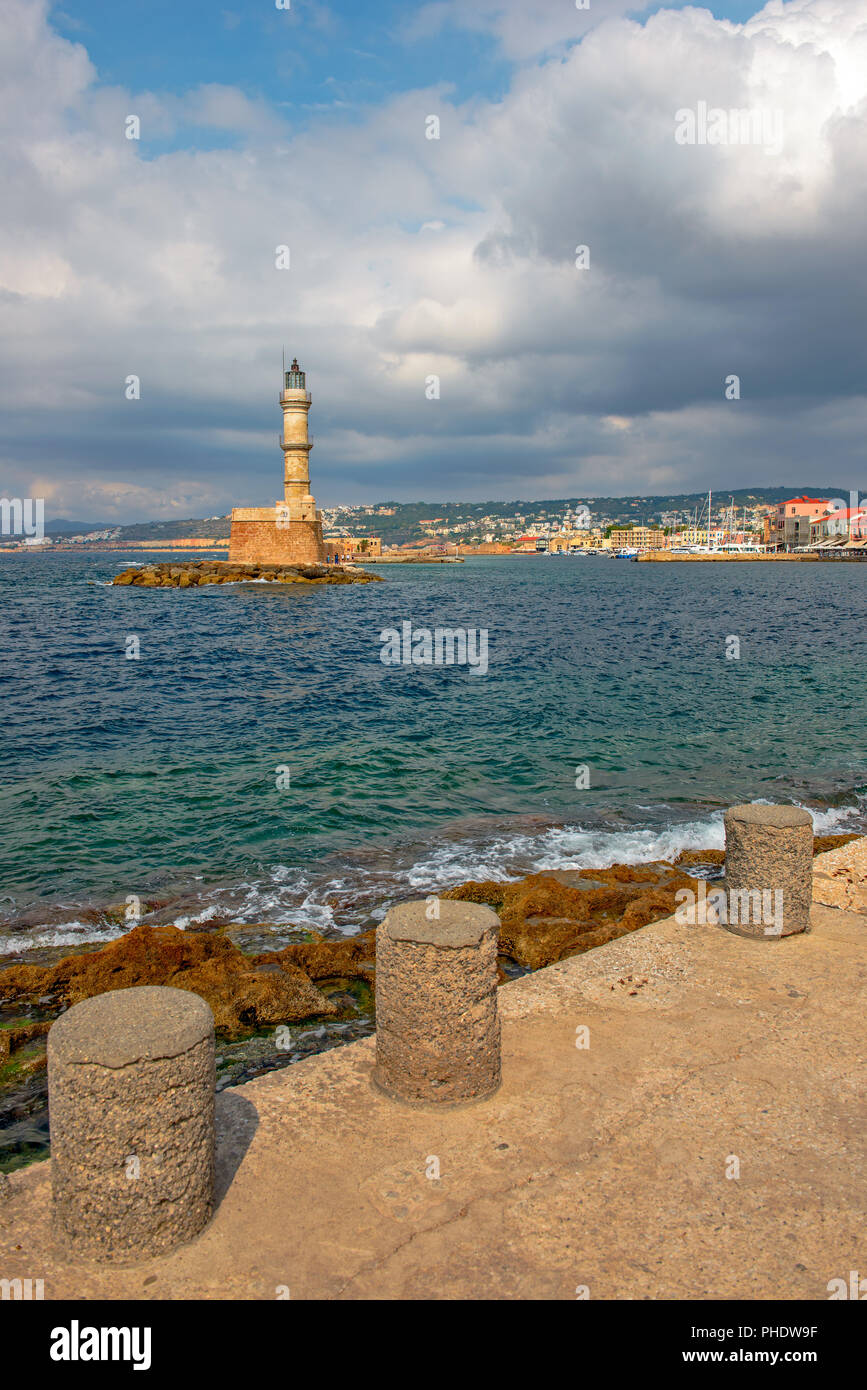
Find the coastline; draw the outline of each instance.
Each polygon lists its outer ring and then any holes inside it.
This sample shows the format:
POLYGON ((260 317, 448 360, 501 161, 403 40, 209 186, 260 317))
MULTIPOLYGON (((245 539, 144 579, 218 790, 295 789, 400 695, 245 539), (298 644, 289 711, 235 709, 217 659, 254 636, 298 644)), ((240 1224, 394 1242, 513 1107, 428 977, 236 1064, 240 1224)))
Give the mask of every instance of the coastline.
MULTIPOLYGON (((355 932, 317 932, 287 924, 237 922, 210 916, 193 923, 170 904, 145 903, 144 919, 129 925, 121 903, 101 915, 110 937, 74 947, 32 948, 0 956, 0 1171, 15 1171, 45 1157, 48 1151, 45 1039, 52 1021, 67 1007, 107 990, 157 984, 201 994, 214 1012, 218 1037, 217 1092, 367 1037, 374 1031, 375 927, 388 903, 355 932)), ((704 847, 682 851, 676 858, 591 868, 551 869, 514 878, 466 882, 436 889, 441 898, 485 903, 500 917, 499 975, 501 984, 600 948, 672 913, 682 889, 694 893, 722 872, 723 850, 704 847)), ((814 838, 814 854, 826 865, 824 901, 845 907, 867 907, 867 899, 851 895, 846 876, 849 851, 861 855, 867 840, 855 833, 814 838), (843 873, 839 885, 831 879, 833 872, 843 873)), ((404 899, 421 897, 417 888, 404 894, 404 899)))
POLYGON ((671 917, 500 988, 504 1067, 501 1089, 481 1106, 427 1113, 392 1104, 372 1087, 373 1039, 363 1040, 248 1083, 217 1098, 217 1211, 197 1240, 161 1258, 98 1267, 58 1248, 50 1228, 50 1163, 39 1163, 6 1179, 0 1217, 9 1277, 43 1275, 47 1299, 559 1299, 824 1299, 858 1264, 863 1157, 851 1141, 860 1077, 864 916, 814 904, 809 932, 771 945, 747 941, 713 926, 684 927, 671 917), (727 1154, 739 1156, 741 1182, 727 1182, 727 1154), (590 1049, 575 1048, 576 1021, 589 1030, 590 1049), (439 1158, 435 1182, 424 1167, 431 1152, 439 1158))
POLYGON ((749 563, 771 561, 775 562, 794 561, 819 561, 822 557, 816 552, 797 553, 777 552, 761 554, 725 553, 692 553, 682 554, 665 551, 646 551, 635 558, 640 562, 738 562, 749 563))

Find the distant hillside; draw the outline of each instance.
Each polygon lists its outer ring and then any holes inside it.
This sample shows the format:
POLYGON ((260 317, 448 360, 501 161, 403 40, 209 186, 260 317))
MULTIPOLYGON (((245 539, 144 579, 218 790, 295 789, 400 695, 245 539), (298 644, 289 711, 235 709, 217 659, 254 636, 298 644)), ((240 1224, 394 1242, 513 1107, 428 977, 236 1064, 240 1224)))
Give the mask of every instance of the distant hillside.
POLYGON ((230 523, 227 517, 215 519, 190 519, 141 523, 120 528, 122 540, 169 540, 184 537, 197 537, 216 538, 228 537, 230 532, 230 523))
POLYGON ((102 521, 91 521, 83 522, 64 519, 58 519, 45 522, 45 533, 53 535, 72 535, 85 534, 93 531, 110 529, 114 524, 102 521))

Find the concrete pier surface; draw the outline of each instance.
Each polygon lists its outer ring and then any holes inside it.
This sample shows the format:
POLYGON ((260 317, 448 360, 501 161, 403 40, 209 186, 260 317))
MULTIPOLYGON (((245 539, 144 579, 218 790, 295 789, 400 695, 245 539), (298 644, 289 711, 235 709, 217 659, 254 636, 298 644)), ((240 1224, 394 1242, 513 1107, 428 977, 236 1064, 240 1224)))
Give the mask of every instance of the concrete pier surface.
POLYGON ((867 914, 813 902, 810 932, 772 941, 744 939, 716 926, 687 926, 668 919, 501 987, 503 1085, 490 1099, 465 1109, 416 1110, 391 1101, 372 1086, 374 1039, 335 1049, 220 1094, 217 1101, 217 1211, 209 1227, 190 1245, 134 1266, 102 1268, 63 1255, 52 1241, 49 1162, 13 1174, 0 1190, 0 1277, 44 1279, 45 1299, 575 1299, 583 1292, 592 1299, 829 1299, 828 1282, 866 1268, 864 1202, 867 1185, 867 1098, 863 1019, 867 994, 867 914))

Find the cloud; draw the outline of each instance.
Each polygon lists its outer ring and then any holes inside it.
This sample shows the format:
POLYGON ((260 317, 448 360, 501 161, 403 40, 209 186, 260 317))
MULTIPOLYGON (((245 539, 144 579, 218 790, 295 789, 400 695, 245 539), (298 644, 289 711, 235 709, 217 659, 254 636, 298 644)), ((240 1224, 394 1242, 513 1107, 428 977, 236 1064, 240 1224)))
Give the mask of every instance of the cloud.
POLYGON ((531 3, 517 3, 513 0, 435 0, 421 6, 405 23, 403 31, 406 41, 423 41, 449 29, 480 33, 494 39, 504 56, 517 62, 535 59, 541 54, 574 42, 600 21, 648 8, 653 0, 595 0, 580 7, 571 0, 535 0, 531 3))
MULTIPOLYGON (((660 11, 642 23, 615 15, 540 62, 517 65, 506 97, 456 105, 447 86, 389 96, 350 124, 329 118, 297 133, 276 109, 236 88, 198 85, 176 96, 103 87, 85 49, 53 32, 42 2, 7 0, 0 15, 0 176, 8 193, 0 238, 1 492, 22 497, 51 482, 67 515, 175 516, 177 502, 210 514, 276 497, 282 476, 276 398, 281 347, 302 357, 313 394, 313 488, 320 501, 422 496, 484 497, 717 487, 783 480, 863 486, 866 355, 861 313, 866 279, 862 246, 867 196, 867 0, 775 0, 744 26, 716 20, 707 10, 660 11), (785 138, 779 155, 757 145, 677 144, 675 113, 702 103, 727 110, 780 109, 785 138), (226 147, 161 150, 166 134, 195 125, 226 134, 226 147), (142 116, 142 140, 124 138, 127 113, 142 116), (741 400, 725 401, 725 377, 740 375, 741 400), (425 118, 441 115, 441 140, 425 139, 425 118), (141 377, 141 400, 125 400, 127 375, 141 377), (276 247, 290 246, 291 270, 276 269, 276 247), (439 400, 424 392, 431 373, 441 377, 439 400), (589 267, 576 266, 577 247, 589 246, 589 267)), ((463 6, 462 16, 517 35, 530 6, 463 6)))

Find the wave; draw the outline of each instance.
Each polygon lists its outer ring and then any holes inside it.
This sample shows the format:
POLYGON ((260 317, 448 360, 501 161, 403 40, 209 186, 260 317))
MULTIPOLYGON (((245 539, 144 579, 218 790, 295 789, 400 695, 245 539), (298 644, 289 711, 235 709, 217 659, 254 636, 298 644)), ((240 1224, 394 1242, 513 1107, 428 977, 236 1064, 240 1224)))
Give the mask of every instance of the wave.
POLYGON ((37 926, 0 936, 0 955, 20 954, 28 951, 46 948, 88 945, 93 944, 103 945, 125 934, 125 929, 118 927, 99 927, 74 920, 54 926, 48 925, 37 926))
MULTIPOLYGON (((329 857, 316 868, 279 863, 254 876, 222 885, 197 885, 167 906, 141 919, 151 925, 170 923, 182 929, 220 922, 267 928, 276 938, 298 928, 333 934, 351 935, 379 921, 392 903, 475 880, 506 881, 531 872, 607 868, 616 863, 635 864, 675 859, 683 850, 724 849, 724 810, 674 822, 672 807, 635 807, 645 813, 644 823, 630 826, 538 824, 538 817, 496 827, 481 820, 423 844, 406 844, 329 857)), ((0 955, 53 946, 104 944, 123 934, 120 928, 72 922, 31 927, 0 937, 0 955)), ((858 806, 804 807, 812 816, 815 834, 824 835, 865 829, 863 796, 858 806)))

